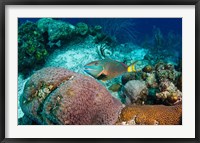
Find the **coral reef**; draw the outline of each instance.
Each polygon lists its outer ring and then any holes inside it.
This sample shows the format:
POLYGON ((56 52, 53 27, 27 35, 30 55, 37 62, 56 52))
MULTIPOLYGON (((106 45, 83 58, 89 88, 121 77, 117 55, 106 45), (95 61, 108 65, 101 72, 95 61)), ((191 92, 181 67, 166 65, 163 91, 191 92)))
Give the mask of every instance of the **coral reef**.
MULTIPOLYGON (((150 92, 145 94, 149 95, 145 99, 145 104, 156 104, 173 105, 178 103, 182 101, 182 95, 181 91, 182 87, 182 83, 181 81, 182 79, 181 74, 182 73, 175 70, 174 65, 162 62, 159 62, 153 66, 147 65, 143 67, 142 71, 138 71, 135 73, 127 73, 122 76, 122 84, 126 86, 123 87, 126 87, 127 82, 131 81, 132 80, 138 80, 145 81, 145 83, 150 92)), ((125 90, 122 90, 122 95, 126 97, 127 97, 126 92, 125 90)), ((134 94, 130 92, 129 96, 129 99, 134 94)))
POLYGON ((89 34, 93 36, 97 36, 96 35, 102 32, 102 27, 99 25, 97 25, 93 27, 91 26, 89 29, 89 34))
POLYGON ((182 94, 173 83, 168 80, 164 80, 166 81, 161 82, 159 86, 159 88, 161 92, 157 93, 156 94, 157 100, 158 100, 167 105, 172 105, 182 102, 182 94))
POLYGON ((172 64, 168 64, 161 62, 160 62, 155 65, 156 75, 159 81, 160 82, 161 82, 166 79, 167 79, 173 82, 174 83, 176 83, 177 79, 180 75, 181 73, 175 70, 173 65, 172 64))
POLYGON ((77 23, 76 27, 75 31, 76 29, 76 34, 83 36, 86 36, 88 34, 89 30, 89 28, 87 24, 85 23, 80 22, 78 23, 77 23))
POLYGON ((73 33, 74 35, 75 30, 75 26, 72 25, 68 23, 62 21, 56 20, 54 20, 50 18, 42 18, 44 19, 40 19, 37 23, 37 25, 40 31, 44 33, 45 32, 49 33, 48 34, 48 40, 52 42, 57 42, 59 40, 68 39, 72 38, 73 33))
POLYGON ((145 105, 141 106, 137 105, 131 105, 127 106, 124 108, 122 110, 118 120, 116 124, 119 125, 181 125, 182 123, 182 106, 180 103, 179 105, 173 106, 155 105, 145 105))
POLYGON ((111 50, 108 50, 108 47, 104 45, 111 45, 114 41, 106 35, 104 35, 101 31, 101 26, 94 26, 93 31, 92 33, 89 29, 92 29, 86 23, 80 22, 76 24, 76 26, 66 22, 49 18, 41 18, 43 19, 39 19, 36 23, 32 22, 28 22, 30 21, 24 23, 19 26, 18 39, 19 54, 18 57, 19 61, 18 64, 19 68, 19 72, 27 76, 31 74, 32 70, 37 70, 42 67, 45 63, 47 59, 47 55, 48 56, 53 53, 56 49, 60 48, 67 44, 71 43, 76 40, 75 44, 76 43, 82 42, 83 38, 90 39, 85 37, 92 36, 88 34, 94 34, 92 38, 91 43, 95 41, 95 39, 98 39, 99 43, 105 46, 99 46, 102 47, 98 49, 99 45, 95 45, 97 51, 99 50, 102 55, 102 58, 108 57, 112 54, 111 50))
POLYGON ((37 69, 43 65, 46 58, 48 54, 47 50, 45 48, 45 42, 43 37, 36 24, 28 21, 20 26, 18 32, 18 50, 21 52, 18 52, 18 68, 19 72, 25 74, 23 75, 29 74, 30 70, 35 69, 37 69))
POLYGON ((158 85, 155 73, 148 73, 146 78, 146 82, 147 86, 153 88, 157 88, 158 86, 158 85))
POLYGON ((147 87, 144 81, 136 80, 132 80, 128 82, 124 85, 123 92, 122 96, 126 97, 126 104, 144 104, 147 99, 148 91, 147 87))
POLYGON ((148 66, 145 66, 142 70, 145 72, 150 73, 153 69, 151 65, 146 65, 148 66))
POLYGON ((41 18, 43 19, 39 19, 37 22, 37 26, 41 33, 43 33, 48 32, 49 26, 49 25, 54 22, 56 21, 51 18, 41 18))
POLYGON ((20 100, 20 104, 25 115, 38 124, 101 124, 114 124, 118 117, 120 111, 123 105, 109 93, 102 85, 97 82, 92 78, 78 74, 62 68, 43 68, 32 75, 25 85, 24 92, 20 100))
MULTIPOLYGON (((117 124, 181 124, 182 83, 181 36, 172 31, 164 31, 163 26, 157 27, 153 26, 142 34, 135 32, 135 23, 141 19, 132 20, 134 19, 114 18, 77 18, 75 19, 71 18, 67 19, 63 18, 50 18, 28 19, 34 22, 27 21, 20 18, 18 22, 18 60, 18 67, 19 71, 18 80, 18 117, 18 121, 19 125, 39 125, 50 125, 59 124, 63 125, 94 124, 115 124, 121 110, 122 113, 117 124), (121 62, 129 66, 136 62, 135 67, 135 72, 125 73, 107 81, 102 81, 94 79, 84 71, 84 65, 92 62, 101 60, 109 59, 121 62), (140 37, 135 38, 136 34, 140 37), (120 100, 124 105, 119 102, 120 100), (34 72, 39 69, 41 70, 34 72)), ((140 26, 139 30, 143 32, 144 28, 140 26)), ((117 73, 114 69, 110 74, 117 73)))

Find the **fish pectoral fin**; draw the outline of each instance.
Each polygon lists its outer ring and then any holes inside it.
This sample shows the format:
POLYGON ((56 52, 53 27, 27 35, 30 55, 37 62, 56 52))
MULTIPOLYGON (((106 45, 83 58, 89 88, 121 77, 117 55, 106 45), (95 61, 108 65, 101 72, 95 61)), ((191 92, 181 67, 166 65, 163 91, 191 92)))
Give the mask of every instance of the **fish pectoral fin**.
POLYGON ((102 75, 108 76, 107 75, 104 71, 103 69, 97 76, 98 77, 102 75))
POLYGON ((106 75, 104 73, 100 74, 97 78, 99 80, 106 81, 107 75, 106 75))

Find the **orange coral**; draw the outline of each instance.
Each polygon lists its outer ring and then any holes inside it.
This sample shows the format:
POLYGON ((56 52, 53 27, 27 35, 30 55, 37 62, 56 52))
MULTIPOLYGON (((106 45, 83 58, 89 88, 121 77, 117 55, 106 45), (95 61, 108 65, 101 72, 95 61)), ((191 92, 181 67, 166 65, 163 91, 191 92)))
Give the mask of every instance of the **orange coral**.
POLYGON ((115 124, 136 124, 141 125, 139 124, 148 125, 153 125, 157 124, 162 125, 178 125, 182 124, 182 106, 180 103, 179 105, 173 106, 155 105, 145 105, 141 106, 141 105, 136 106, 132 105, 128 106, 123 109, 122 110, 119 118, 117 123, 115 124))

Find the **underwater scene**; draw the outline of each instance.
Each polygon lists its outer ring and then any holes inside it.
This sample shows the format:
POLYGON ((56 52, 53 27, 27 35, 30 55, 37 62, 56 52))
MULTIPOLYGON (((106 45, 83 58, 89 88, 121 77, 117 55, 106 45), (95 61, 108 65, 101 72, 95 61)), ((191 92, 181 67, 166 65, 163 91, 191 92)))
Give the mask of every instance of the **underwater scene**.
POLYGON ((18 125, 182 125, 182 18, 18 18, 18 125))

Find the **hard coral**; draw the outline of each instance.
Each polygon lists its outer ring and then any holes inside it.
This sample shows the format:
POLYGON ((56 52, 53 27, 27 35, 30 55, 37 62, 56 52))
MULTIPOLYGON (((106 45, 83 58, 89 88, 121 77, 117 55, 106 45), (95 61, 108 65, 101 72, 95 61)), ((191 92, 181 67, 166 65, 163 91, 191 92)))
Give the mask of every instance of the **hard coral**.
POLYGON ((150 73, 153 69, 151 65, 148 65, 146 66, 142 69, 145 73, 146 72, 150 73))
POLYGON ((38 28, 42 33, 47 32, 48 34, 48 40, 51 42, 57 42, 58 40, 69 39, 70 39, 75 31, 75 26, 72 25, 68 23, 62 21, 56 20, 49 18, 44 18, 40 19, 37 23, 38 28))
POLYGON ((173 65, 160 62, 158 63, 157 63, 155 67, 156 71, 157 79, 158 77, 159 82, 161 82, 166 79, 167 79, 173 82, 174 83, 176 82, 177 78, 180 74, 180 73, 175 70, 173 65))
POLYGON ((140 125, 178 125, 182 124, 182 104, 174 106, 155 105, 147 105, 139 106, 141 105, 133 106, 135 105, 130 105, 122 109, 121 113, 118 120, 116 124, 123 125, 123 124, 140 125))
POLYGON ((159 86, 159 88, 161 92, 157 93, 156 94, 157 100, 159 100, 163 103, 167 105, 173 105, 178 103, 182 101, 182 95, 181 91, 178 90, 173 83, 168 80, 164 80, 166 81, 162 81, 159 86))
POLYGON ((156 73, 148 73, 147 75, 146 82, 147 86, 152 88, 156 88, 158 85, 157 80, 155 74, 156 73))
POLYGON ((47 50, 45 48, 45 41, 42 35, 42 34, 37 27, 38 26, 34 23, 29 21, 19 26, 18 33, 18 50, 21 52, 18 52, 18 66, 19 72, 25 75, 26 75, 33 69, 37 69, 43 64, 44 64, 45 59, 48 54, 47 50))
POLYGON ((26 84, 23 95, 20 100, 21 107, 26 116, 27 116, 38 124, 95 124, 114 124, 117 120, 120 111, 122 106, 120 102, 111 96, 109 92, 100 84, 92 78, 88 77, 60 68, 45 68, 38 71, 32 75, 30 79, 26 84))

